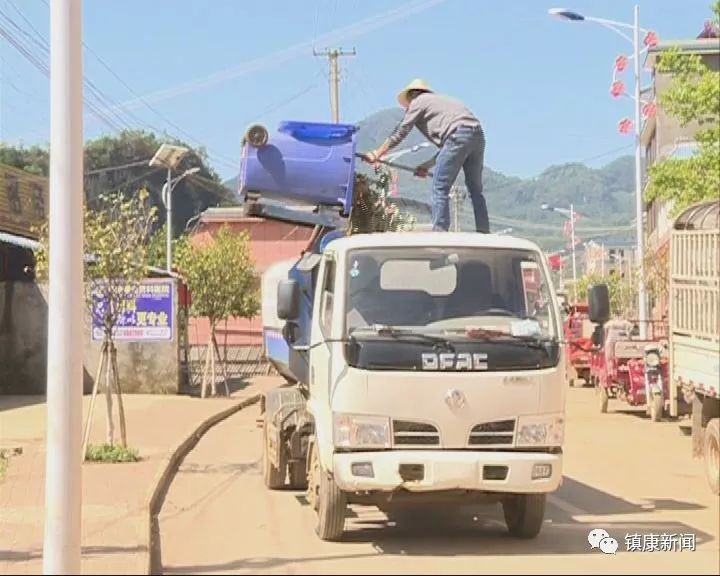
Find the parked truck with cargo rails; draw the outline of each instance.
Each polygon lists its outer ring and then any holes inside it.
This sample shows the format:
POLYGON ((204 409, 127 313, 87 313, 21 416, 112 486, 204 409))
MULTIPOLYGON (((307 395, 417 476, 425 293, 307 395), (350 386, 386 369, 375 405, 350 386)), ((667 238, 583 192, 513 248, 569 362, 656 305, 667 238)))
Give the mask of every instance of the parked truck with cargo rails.
MULTIPOLYGON (((691 405, 692 437, 692 453, 697 458, 702 458, 708 482, 713 493, 719 494, 720 472, 720 226, 720 199, 696 204, 683 211, 675 220, 670 239, 670 266, 669 371, 669 410, 671 418, 679 416, 691 405)), ((600 284, 590 288, 588 302, 591 309, 595 306, 610 309, 607 285, 600 284)), ((591 321, 604 326, 608 319, 591 311, 591 321)), ((592 338, 595 345, 603 345, 600 328, 592 338)), ((661 359, 657 351, 655 362, 660 365, 661 359)))
MULTIPOLYGON (((510 534, 533 539, 542 527, 547 494, 557 489, 562 480, 566 363, 561 314, 542 251, 531 241, 504 236, 469 233, 404 232, 344 235, 343 231, 324 222, 315 241, 278 284, 276 316, 285 322, 282 333, 287 346, 287 368, 298 384, 268 392, 262 400, 264 442, 263 471, 266 487, 304 489, 317 517, 316 531, 322 540, 341 539, 349 505, 374 505, 388 513, 436 502, 501 503, 510 534)), ((312 139, 296 126, 290 143, 284 136, 268 139, 258 147, 245 147, 243 189, 258 201, 265 185, 273 185, 283 176, 265 174, 276 166, 301 158, 303 145, 335 149, 306 151, 311 158, 347 157, 348 170, 354 153, 354 137, 320 138, 321 127, 311 125, 312 139), (273 163, 258 160, 265 146, 272 146, 273 163)), ((341 187, 350 179, 326 173, 326 182, 320 182, 316 163, 311 201, 318 203, 317 218, 329 205, 348 215, 353 193, 341 187), (317 189, 342 189, 342 194, 319 199, 317 189)), ((282 191, 277 187, 271 192, 293 201, 302 196, 301 185, 286 180, 282 191)), ((274 210, 262 206, 258 211, 271 218, 274 210)))
POLYGON ((685 210, 676 219, 671 233, 670 260, 670 414, 677 417, 684 399, 691 407, 693 456, 702 457, 709 485, 715 494, 719 493, 720 471, 720 199, 697 204, 685 210))

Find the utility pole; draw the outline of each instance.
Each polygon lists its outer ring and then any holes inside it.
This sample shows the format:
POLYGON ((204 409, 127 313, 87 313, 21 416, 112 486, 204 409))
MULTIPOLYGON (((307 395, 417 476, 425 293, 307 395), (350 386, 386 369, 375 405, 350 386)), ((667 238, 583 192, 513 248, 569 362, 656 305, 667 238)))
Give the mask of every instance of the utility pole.
POLYGON ((576 248, 575 225, 575 215, 574 208, 573 204, 570 204, 570 216, 571 232, 572 254, 572 262, 573 284, 573 294, 574 302, 577 303, 577 279, 576 256, 576 248))
POLYGON ((52 248, 49 255, 48 348, 47 359, 47 426, 43 573, 48 574, 80 574, 81 565, 82 397, 83 369, 83 183, 83 84, 82 49, 82 0, 50 0, 50 102, 51 114, 49 244, 52 248))
POLYGON ((339 89, 339 71, 338 58, 344 56, 356 56, 356 51, 353 47, 353 51, 344 51, 341 49, 326 49, 320 52, 313 50, 314 56, 320 56, 327 57, 329 62, 330 78, 330 86, 331 108, 332 122, 336 124, 340 122, 339 89))

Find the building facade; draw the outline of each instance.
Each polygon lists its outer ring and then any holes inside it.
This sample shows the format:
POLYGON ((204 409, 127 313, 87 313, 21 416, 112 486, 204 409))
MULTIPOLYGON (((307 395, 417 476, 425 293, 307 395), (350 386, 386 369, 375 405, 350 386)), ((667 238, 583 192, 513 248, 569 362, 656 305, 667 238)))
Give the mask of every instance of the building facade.
MULTIPOLYGON (((690 40, 661 42, 648 50, 645 66, 652 71, 652 83, 650 99, 657 103, 657 113, 648 119, 642 128, 641 137, 645 157, 644 188, 648 185, 648 170, 654 163, 673 158, 686 158, 692 155, 698 146, 694 138, 700 126, 695 122, 684 125, 677 119, 664 110, 661 104, 662 95, 672 84, 673 78, 671 73, 658 70, 658 56, 671 49, 677 49, 686 54, 697 54, 709 69, 716 71, 720 69, 720 43, 716 31, 707 25, 705 29, 696 39, 690 40)), ((673 201, 656 200, 646 205, 646 251, 649 260, 662 265, 668 255, 670 234, 673 222, 673 201)), ((668 304, 667 293, 664 289, 650 294, 649 302, 652 316, 655 320, 660 320, 667 314, 668 304)), ((656 281, 662 284, 663 280, 660 278, 656 281)), ((659 270, 657 276, 663 272, 659 270)))

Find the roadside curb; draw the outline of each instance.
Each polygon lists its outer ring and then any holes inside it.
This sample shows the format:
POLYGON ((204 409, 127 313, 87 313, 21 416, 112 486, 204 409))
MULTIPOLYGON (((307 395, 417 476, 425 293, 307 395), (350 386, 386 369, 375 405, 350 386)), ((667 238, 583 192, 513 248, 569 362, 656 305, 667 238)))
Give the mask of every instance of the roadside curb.
POLYGON ((160 534, 158 517, 163 505, 168 490, 183 460, 193 449, 204 435, 213 427, 239 411, 261 401, 262 392, 244 399, 232 406, 207 418, 179 445, 163 460, 164 463, 156 474, 147 498, 146 516, 147 520, 146 532, 147 536, 146 549, 147 558, 146 565, 146 573, 150 575, 159 575, 163 573, 160 534))

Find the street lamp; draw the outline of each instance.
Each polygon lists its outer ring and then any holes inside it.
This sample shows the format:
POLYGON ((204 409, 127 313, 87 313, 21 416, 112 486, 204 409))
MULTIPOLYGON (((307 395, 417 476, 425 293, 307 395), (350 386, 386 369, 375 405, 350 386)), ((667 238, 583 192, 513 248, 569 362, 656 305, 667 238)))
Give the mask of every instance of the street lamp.
POLYGON ((639 26, 639 8, 637 4, 634 9, 634 23, 632 24, 588 16, 562 8, 553 8, 548 11, 552 15, 573 22, 593 22, 611 30, 633 45, 634 73, 634 88, 635 120, 634 128, 635 142, 635 177, 636 199, 636 247, 639 270, 638 293, 638 318, 640 326, 640 337, 644 339, 647 334, 647 314, 646 293, 644 273, 644 239, 643 220, 642 171, 640 130, 641 114, 640 60, 640 32, 649 33, 649 31, 639 26), (621 29, 632 30, 632 38, 621 29))
POLYGON ((573 204, 570 204, 569 210, 553 207, 547 204, 543 204, 541 207, 542 210, 556 212, 561 214, 570 220, 572 260, 573 280, 573 297, 575 302, 577 302, 577 278, 576 255, 575 226, 576 213, 575 215, 573 204))
POLYGON ((176 167, 189 151, 186 147, 164 144, 163 143, 156 153, 150 161, 149 166, 154 167, 160 166, 167 167, 167 178, 162 190, 162 200, 166 208, 166 225, 167 229, 166 244, 166 268, 168 273, 172 272, 172 192, 179 182, 186 177, 199 172, 199 167, 189 169, 175 179, 172 178, 172 170, 176 167))

